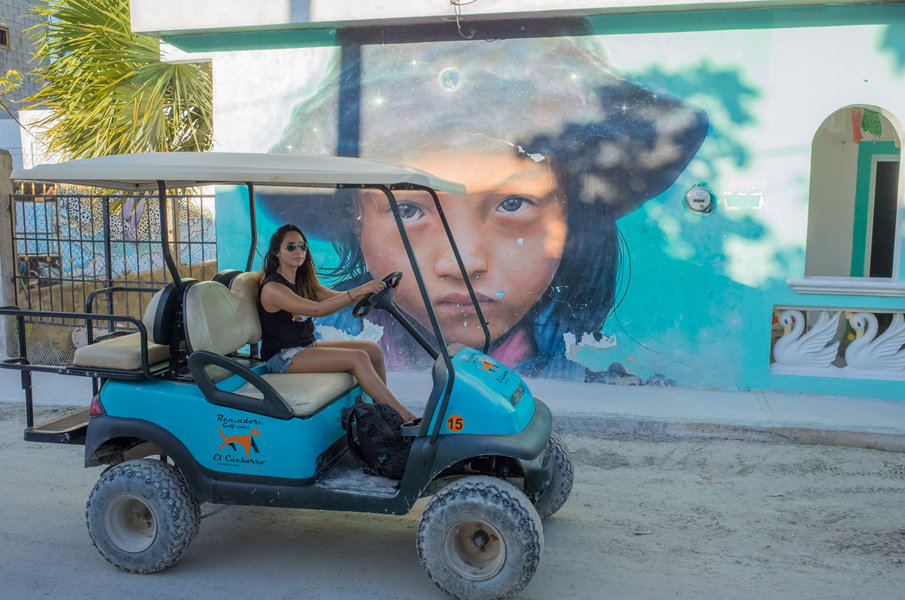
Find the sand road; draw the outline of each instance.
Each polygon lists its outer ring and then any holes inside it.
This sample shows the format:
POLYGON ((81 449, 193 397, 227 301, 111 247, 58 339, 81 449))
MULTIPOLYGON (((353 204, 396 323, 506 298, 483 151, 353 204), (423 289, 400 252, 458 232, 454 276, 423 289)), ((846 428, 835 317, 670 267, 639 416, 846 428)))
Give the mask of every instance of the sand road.
MULTIPOLYGON (((606 439, 573 434, 564 436, 574 453, 577 485, 565 507, 545 524, 545 548, 537 574, 518 598, 539 600, 562 599, 844 599, 898 600, 905 591, 905 454, 850 448, 715 440, 657 441, 606 439)), ((4 465, 0 487, 0 577, 4 598, 26 599, 52 597, 220 600, 263 599, 417 599, 446 597, 423 574, 413 544, 423 501, 406 517, 245 507, 204 506, 201 530, 179 564, 156 575, 129 575, 114 568, 93 549, 85 524, 85 501, 101 469, 82 469, 82 448, 22 442, 24 410, 20 405, 0 404, 0 453, 4 465)), ((38 409, 46 417, 53 409, 38 409)))

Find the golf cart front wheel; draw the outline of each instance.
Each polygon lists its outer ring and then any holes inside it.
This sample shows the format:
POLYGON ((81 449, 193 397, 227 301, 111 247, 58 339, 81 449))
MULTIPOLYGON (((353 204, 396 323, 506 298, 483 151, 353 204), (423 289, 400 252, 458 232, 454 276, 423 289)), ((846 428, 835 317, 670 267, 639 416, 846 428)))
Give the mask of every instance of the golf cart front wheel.
POLYGON ((106 471, 92 490, 86 509, 87 526, 94 545, 107 560, 120 569, 135 573, 150 573, 163 570, 178 561, 199 529, 200 509, 196 500, 192 497, 180 472, 170 464, 158 460, 140 459, 125 462, 106 471))
POLYGON ((543 532, 540 517, 526 496, 510 483, 492 477, 475 476, 461 479, 449 485, 434 496, 422 515, 417 536, 417 549, 422 566, 432 581, 441 589, 453 597, 463 600, 486 600, 509 597, 526 586, 535 573, 543 546, 543 532))

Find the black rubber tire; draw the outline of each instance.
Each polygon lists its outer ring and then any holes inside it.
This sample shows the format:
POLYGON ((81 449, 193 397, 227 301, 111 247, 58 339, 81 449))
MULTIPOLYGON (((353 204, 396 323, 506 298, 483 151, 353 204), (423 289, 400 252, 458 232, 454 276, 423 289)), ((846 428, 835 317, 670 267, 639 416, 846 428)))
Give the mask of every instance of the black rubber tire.
POLYGON ((428 504, 421 518, 417 535, 417 549, 420 561, 428 576, 441 590, 460 600, 488 600, 509 597, 524 588, 534 576, 543 547, 543 528, 538 514, 526 496, 509 482, 486 476, 471 476, 456 481, 439 491, 428 504))
POLYGON ((104 472, 91 492, 86 509, 86 521, 92 541, 100 553, 112 564, 125 571, 135 573, 153 573, 168 568, 179 560, 198 531, 200 523, 200 506, 190 492, 180 472, 173 466, 160 460, 141 459, 124 462, 104 472))
POLYGON ((545 489, 534 497, 534 505, 541 519, 545 519, 553 515, 564 505, 570 494, 573 484, 573 469, 570 451, 564 441, 556 433, 552 433, 546 447, 547 452, 551 453, 554 462, 554 466, 551 480, 545 489))

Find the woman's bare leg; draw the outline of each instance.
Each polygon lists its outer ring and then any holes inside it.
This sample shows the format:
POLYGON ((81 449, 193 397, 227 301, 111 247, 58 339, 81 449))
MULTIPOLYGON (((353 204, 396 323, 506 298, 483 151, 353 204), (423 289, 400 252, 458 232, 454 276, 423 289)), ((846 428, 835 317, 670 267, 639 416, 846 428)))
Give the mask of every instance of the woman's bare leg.
POLYGON ((336 348, 352 349, 365 351, 368 355, 375 370, 383 382, 386 383, 386 370, 384 356, 382 349, 376 343, 368 341, 352 340, 334 340, 330 341, 317 341, 317 347, 336 348))
POLYGON ((384 403, 395 409, 402 417, 404 422, 410 421, 416 417, 396 399, 387 387, 384 381, 375 369, 367 352, 360 349, 322 346, 320 341, 317 346, 303 350, 294 357, 286 373, 348 372, 354 374, 361 387, 374 401, 384 403))

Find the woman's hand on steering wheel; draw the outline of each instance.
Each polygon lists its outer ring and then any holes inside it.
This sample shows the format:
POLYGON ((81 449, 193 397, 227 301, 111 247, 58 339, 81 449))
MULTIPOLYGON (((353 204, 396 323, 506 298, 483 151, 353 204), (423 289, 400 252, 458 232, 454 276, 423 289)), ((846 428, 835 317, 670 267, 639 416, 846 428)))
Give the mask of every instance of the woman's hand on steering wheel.
POLYGON ((401 272, 397 271, 385 276, 381 281, 373 280, 357 288, 366 294, 358 300, 352 311, 353 316, 361 318, 367 315, 373 307, 382 308, 391 304, 393 291, 398 286, 402 276, 401 272), (377 291, 369 291, 369 289, 373 290, 375 287, 377 291))
POLYGON ((356 289, 357 295, 360 298, 367 296, 376 294, 382 291, 386 286, 381 280, 372 280, 360 286, 356 289))

